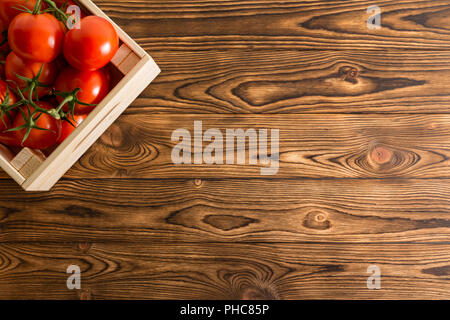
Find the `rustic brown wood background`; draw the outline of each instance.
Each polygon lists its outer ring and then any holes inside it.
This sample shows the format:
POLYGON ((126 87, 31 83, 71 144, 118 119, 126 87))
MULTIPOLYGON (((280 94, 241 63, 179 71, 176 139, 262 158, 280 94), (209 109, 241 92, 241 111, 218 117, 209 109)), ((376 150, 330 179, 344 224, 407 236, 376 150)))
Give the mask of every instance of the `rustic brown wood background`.
POLYGON ((279 299, 342 298, 393 299, 450 299, 450 1, 379 0, 375 1, 223 0, 94 0, 98 5, 154 57, 163 72, 49 193, 25 193, 2 172, 0 176, 0 298, 123 299, 229 299, 268 298, 279 299), (202 120, 204 128, 280 128, 280 170, 277 176, 261 177, 259 167, 236 165, 211 166, 203 165, 175 166, 170 160, 172 130, 183 127, 192 130, 194 120, 202 120), (66 267, 74 263, 82 268, 82 291, 66 289, 66 267), (376 4, 382 8, 382 30, 368 30, 366 8, 376 4), (377 264, 382 272, 381 290, 366 289, 367 266, 377 264), (342 72, 354 68, 355 77, 344 77, 342 72))

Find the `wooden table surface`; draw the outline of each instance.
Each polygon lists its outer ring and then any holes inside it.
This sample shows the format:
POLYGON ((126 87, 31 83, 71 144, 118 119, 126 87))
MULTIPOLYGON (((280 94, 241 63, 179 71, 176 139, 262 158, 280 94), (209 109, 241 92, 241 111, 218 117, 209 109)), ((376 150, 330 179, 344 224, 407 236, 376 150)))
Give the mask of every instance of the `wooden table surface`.
POLYGON ((91 299, 244 299, 253 298, 312 299, 450 299, 450 1, 381 0, 377 1, 265 0, 95 0, 96 4, 153 56, 163 72, 50 192, 25 193, 2 172, 0 178, 0 298, 91 299), (280 130, 280 167, 277 176, 261 176, 257 165, 173 165, 171 133, 178 128, 193 129, 194 120, 203 120, 203 128, 264 128, 280 130), (82 290, 67 290, 67 268, 71 264, 80 265, 82 290), (381 7, 382 29, 367 29, 367 8, 374 3, 381 7), (366 284, 371 264, 381 268, 381 290, 369 290, 366 284), (348 78, 345 70, 356 71, 348 78))

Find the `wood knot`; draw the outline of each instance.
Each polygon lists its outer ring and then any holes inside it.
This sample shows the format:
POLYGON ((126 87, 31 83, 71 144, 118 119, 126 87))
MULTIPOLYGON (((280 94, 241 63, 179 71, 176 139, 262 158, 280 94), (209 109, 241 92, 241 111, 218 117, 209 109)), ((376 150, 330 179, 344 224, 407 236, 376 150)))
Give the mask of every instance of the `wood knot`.
POLYGON ((100 141, 105 145, 112 148, 116 148, 120 147, 123 143, 124 138, 122 128, 117 124, 112 124, 105 133, 101 136, 100 141))
POLYGON ((360 74, 359 70, 354 67, 348 66, 344 66, 339 69, 339 75, 340 75, 342 80, 345 81, 352 83, 357 83, 357 78, 358 78, 360 74))
POLYGON ((391 161, 392 157, 392 151, 383 146, 375 146, 370 153, 370 159, 375 163, 379 165, 384 164, 385 164, 391 161))
POLYGON ((203 218, 203 222, 215 228, 225 231, 229 231, 231 230, 245 227, 253 223, 256 223, 260 221, 254 219, 242 216, 226 215, 208 215, 203 218))
POLYGON ((79 293, 79 299, 82 300, 92 300, 92 295, 90 290, 88 289, 84 289, 86 290, 81 290, 79 293))
POLYGON ((327 214, 321 211, 313 211, 308 213, 305 217, 303 221, 303 226, 310 229, 321 230, 325 230, 331 228, 331 223, 328 219, 327 214))
POLYGON ((194 181, 194 185, 197 187, 201 187, 203 183, 204 182, 200 179, 195 179, 194 181))
POLYGON ((389 175, 390 177, 394 174, 403 172, 416 165, 421 159, 421 155, 411 150, 400 148, 394 146, 384 145, 380 143, 375 143, 377 144, 370 145, 368 149, 355 160, 355 164, 371 173, 378 174, 389 175))
POLYGON ((80 250, 83 253, 87 253, 90 249, 92 246, 92 244, 90 243, 84 242, 82 243, 78 243, 77 247, 79 251, 80 250))
POLYGON ((440 266, 429 268, 422 270, 422 272, 426 274, 430 274, 435 276, 446 277, 450 276, 450 265, 446 265, 444 266, 440 266))
POLYGON ((319 213, 315 215, 315 221, 321 223, 325 222, 326 221, 326 217, 323 213, 319 213))
POLYGON ((243 289, 241 296, 241 300, 280 300, 280 298, 278 294, 273 285, 267 284, 262 284, 263 283, 243 289))

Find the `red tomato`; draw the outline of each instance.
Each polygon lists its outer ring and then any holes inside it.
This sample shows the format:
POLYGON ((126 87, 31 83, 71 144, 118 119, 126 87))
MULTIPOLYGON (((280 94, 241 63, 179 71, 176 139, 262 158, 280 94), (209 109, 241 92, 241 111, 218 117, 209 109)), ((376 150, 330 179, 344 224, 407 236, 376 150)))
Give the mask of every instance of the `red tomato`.
MULTIPOLYGON (((57 75, 57 68, 55 62, 44 63, 30 61, 23 59, 17 55, 13 52, 11 52, 6 59, 5 70, 6 77, 8 80, 12 80, 22 89, 26 87, 26 82, 23 80, 18 78, 16 74, 30 79, 36 76, 39 72, 43 64, 42 72, 38 80, 40 83, 51 86, 53 85, 57 75)), ((51 91, 51 87, 38 87, 36 90, 39 98, 47 94, 51 91)), ((28 92, 24 92, 24 96, 29 97, 28 92)))
MULTIPOLYGON (((17 98, 8 86, 6 82, 2 80, 0 80, 0 101, 1 107, 2 109, 7 106, 11 105, 17 102, 17 98), (5 101, 7 94, 8 92, 8 100, 7 102, 5 101), (6 103, 6 106, 2 105, 6 103)), ((9 113, 10 117, 9 118, 5 111, 2 118, 0 113, 0 132, 4 132, 3 131, 11 128, 12 122, 17 112, 16 110, 10 110, 9 113)))
MULTIPOLYGON (((4 131, 13 127, 13 121, 17 113, 17 110, 9 110, 9 117, 5 112, 2 119, 0 117, 0 143, 2 143, 11 146, 20 146, 20 142, 14 132, 4 132, 4 131)), ((13 92, 9 89, 6 82, 0 79, 0 104, 10 105, 16 103, 17 99, 13 92), (8 103, 5 102, 7 91, 9 95, 8 103)))
POLYGON ((21 57, 28 60, 42 62, 50 62, 56 59, 61 52, 64 35, 64 31, 60 22, 52 15, 48 13, 38 14, 34 15, 29 13, 21 13, 14 18, 11 22, 8 31, 8 39, 9 45, 14 52, 21 57))
MULTIPOLYGON (((33 117, 33 119, 39 118, 35 121, 35 125, 39 127, 48 130, 31 129, 29 136, 21 145, 34 149, 45 149, 51 147, 56 144, 61 133, 61 120, 57 120, 51 116, 44 113, 37 113, 33 117)), ((25 124, 25 119, 19 111, 14 121, 14 127, 18 127, 25 124)), ((36 104, 41 108, 49 110, 55 107, 45 101, 41 101, 36 104)), ((19 141, 22 141, 28 129, 24 128, 15 132, 19 141)), ((27 117, 30 115, 26 106, 21 109, 27 117)), ((34 113, 35 109, 29 106, 31 113, 34 113)))
POLYGON ((80 21, 80 27, 68 31, 64 39, 63 53, 68 63, 74 67, 81 70, 94 70, 99 69, 106 65, 114 56, 118 50, 119 40, 118 36, 113 26, 106 19, 95 16, 87 16, 80 21))
POLYGON ((65 121, 62 122, 62 128, 60 138, 58 139, 58 143, 62 143, 78 126, 78 125, 89 115, 86 114, 82 115, 76 115, 74 116, 75 122, 70 116, 69 118, 70 122, 76 126, 72 126, 69 122, 65 121))
MULTIPOLYGON (((60 73, 55 83, 55 88, 57 91, 70 92, 78 88, 82 89, 77 94, 77 99, 83 103, 92 104, 99 104, 109 91, 110 84, 109 83, 109 74, 103 69, 91 71, 81 71, 69 66, 60 73)), ((87 106, 79 104, 76 104, 74 114, 86 114, 93 110, 96 106, 87 106)), ((58 101, 62 102, 65 98, 57 96, 58 101)), ((63 109, 67 112, 68 110, 68 106, 67 104, 63 109)))
POLYGON ((0 133, 0 143, 10 146, 17 147, 21 146, 21 141, 20 141, 15 133, 16 132, 4 132, 0 133))
POLYGON ((4 27, 7 28, 14 17, 21 13, 23 11, 21 11, 16 8, 20 8, 20 6, 26 6, 28 9, 33 10, 36 3, 36 0, 0 0, 0 20, 2 20, 4 24, 4 27))

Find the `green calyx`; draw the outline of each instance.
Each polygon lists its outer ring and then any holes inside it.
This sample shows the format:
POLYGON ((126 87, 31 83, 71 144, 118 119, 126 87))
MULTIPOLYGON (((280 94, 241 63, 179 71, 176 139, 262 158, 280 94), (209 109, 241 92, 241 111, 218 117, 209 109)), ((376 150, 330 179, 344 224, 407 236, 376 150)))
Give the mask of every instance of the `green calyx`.
MULTIPOLYGON (((23 12, 29 13, 35 15, 37 15, 43 13, 49 13, 53 14, 56 18, 66 24, 68 17, 66 13, 62 10, 58 8, 55 2, 51 0, 37 0, 37 1, 32 11, 24 5, 18 5, 17 7, 13 7, 13 8, 23 12), (42 1, 46 4, 48 8, 42 10, 42 1)), ((63 8, 68 5, 64 5, 60 8, 63 8)))
POLYGON ((30 134, 31 130, 35 129, 39 130, 52 131, 40 127, 36 124, 39 118, 44 114, 46 114, 58 120, 66 121, 75 128, 75 122, 74 113, 77 104, 88 106, 96 106, 96 104, 90 104, 80 101, 76 95, 82 90, 79 88, 69 92, 65 92, 53 90, 50 95, 62 97, 63 99, 57 107, 49 110, 41 107, 33 100, 33 96, 38 102, 38 97, 35 89, 40 86, 50 87, 39 82, 38 80, 42 71, 42 66, 40 72, 33 78, 28 78, 17 75, 16 76, 27 83, 26 87, 21 90, 13 80, 7 80, 7 83, 14 83, 16 86, 16 90, 14 90, 20 99, 16 103, 9 105, 10 101, 10 95, 8 86, 4 101, 0 105, 0 115, 3 122, 5 113, 12 123, 13 120, 9 112, 17 107, 24 120, 24 124, 20 126, 6 130, 5 132, 11 132, 25 129, 26 131, 22 143, 24 143, 30 134), (63 108, 67 103, 68 111, 64 111, 63 108), (28 92, 28 98, 24 97, 24 92, 28 92), (26 105, 26 113, 24 110, 26 105))
POLYGON ((32 129, 34 129, 53 132, 54 131, 48 129, 42 128, 36 125, 36 123, 43 113, 41 112, 36 111, 36 109, 32 114, 31 112, 28 103, 27 106, 29 116, 27 116, 23 110, 19 108, 19 111, 22 115, 25 121, 26 122, 22 125, 5 131, 7 132, 18 131, 26 128, 26 132, 21 142, 23 144, 27 139, 32 129))
POLYGON ((41 0, 37 0, 34 8, 32 12, 33 15, 36 15, 41 13, 41 9, 42 5, 41 0))
MULTIPOLYGON (((65 24, 67 23, 68 17, 66 13, 62 10, 61 9, 68 5, 67 4, 63 4, 61 8, 58 8, 55 2, 51 0, 42 0, 47 4, 48 8, 48 9, 45 10, 45 12, 49 12, 53 14, 57 19, 61 21, 65 24)), ((37 0, 39 1, 41 0, 37 0)))
POLYGON ((10 95, 8 85, 6 88, 6 92, 5 97, 0 105, 0 114, 1 120, 6 129, 7 125, 4 117, 6 115, 11 123, 13 122, 12 115, 11 117, 10 110, 15 107, 13 106, 11 106, 10 103, 10 95))
POLYGON ((16 77, 26 83, 26 85, 23 89, 19 90, 22 93, 28 93, 28 95, 30 99, 30 101, 34 94, 34 98, 38 101, 39 101, 38 93, 36 89, 40 87, 50 88, 50 86, 43 83, 39 82, 39 79, 43 71, 44 65, 43 63, 38 73, 33 78, 29 78, 22 76, 18 74, 15 74, 16 77))
POLYGON ((79 100, 77 97, 78 92, 82 90, 80 88, 76 88, 76 89, 70 92, 66 92, 56 91, 56 89, 53 93, 57 96, 59 96, 63 98, 63 100, 60 104, 56 109, 59 112, 63 107, 66 103, 68 106, 68 114, 74 121, 74 118, 75 108, 77 104, 87 106, 95 106, 98 104, 91 104, 85 103, 79 100))

